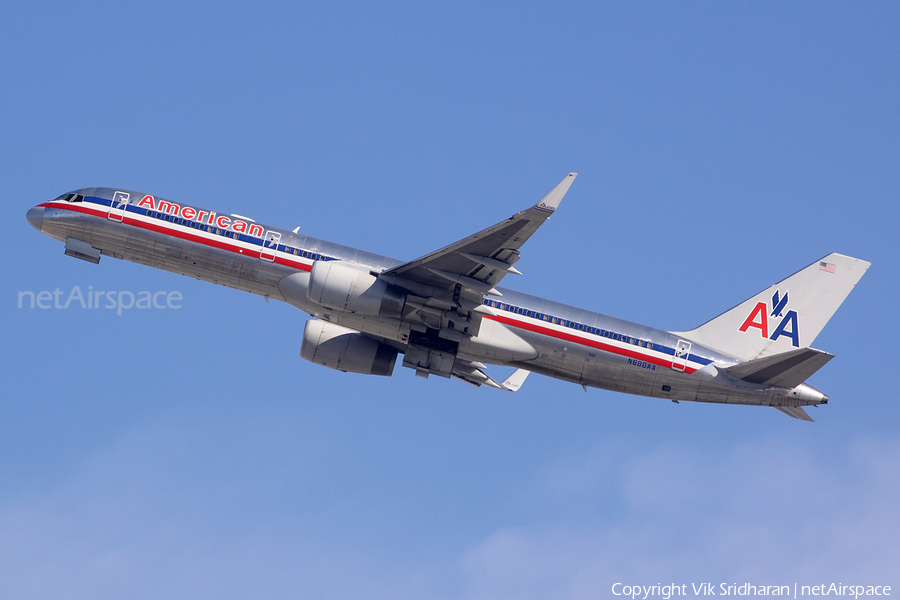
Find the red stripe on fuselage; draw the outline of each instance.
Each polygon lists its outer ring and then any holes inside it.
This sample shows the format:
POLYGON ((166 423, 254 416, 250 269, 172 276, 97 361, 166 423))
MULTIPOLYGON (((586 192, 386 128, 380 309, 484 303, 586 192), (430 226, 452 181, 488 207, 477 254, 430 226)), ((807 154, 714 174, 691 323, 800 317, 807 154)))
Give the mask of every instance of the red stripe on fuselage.
MULTIPOLYGON (((161 226, 154 223, 148 223, 130 216, 126 212, 121 223, 170 236, 239 254, 260 260, 261 251, 247 249, 216 239, 211 239, 188 232, 161 226)), ((71 203, 57 204, 50 202, 39 205, 40 206, 72 211, 108 219, 108 210, 103 210, 71 203)), ((283 258, 276 255, 274 261, 265 261, 306 271, 311 271, 311 265, 301 262, 283 258)), ((121 221, 110 221, 116 223, 121 221)))
MULTIPOLYGON (((562 332, 529 322, 515 320, 504 315, 485 315, 485 318, 550 337, 594 348, 614 354, 654 364, 666 368, 672 368, 672 360, 666 360, 598 341, 577 336, 566 332, 562 332)), ((143 221, 130 216, 125 212, 122 223, 215 248, 232 252, 260 260, 260 251, 245 249, 218 239, 213 239, 143 221)), ((107 219, 109 210, 99 209, 78 204, 46 202, 38 206, 68 210, 107 219)), ((276 256, 274 263, 306 271, 311 271, 311 265, 305 263, 276 256)), ((684 372, 689 374, 695 372, 696 368, 685 365, 684 372)))
MULTIPOLYGON (((577 336, 566 332, 562 332, 536 324, 510 318, 504 315, 484 315, 487 319, 497 321, 501 323, 558 339, 594 348, 618 355, 643 361, 667 368, 672 368, 673 361, 646 355, 629 349, 625 349, 598 341, 577 336)), ((684 372, 689 374, 695 372, 695 368, 685 366, 684 372)))

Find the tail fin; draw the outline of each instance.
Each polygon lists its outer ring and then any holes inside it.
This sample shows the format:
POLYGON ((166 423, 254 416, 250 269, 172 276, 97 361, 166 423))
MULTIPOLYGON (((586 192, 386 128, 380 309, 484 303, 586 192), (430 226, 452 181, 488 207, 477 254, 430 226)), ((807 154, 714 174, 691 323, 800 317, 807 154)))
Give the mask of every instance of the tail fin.
POLYGON ((742 361, 809 347, 828 321, 872 263, 862 260, 834 253, 829 255, 693 330, 675 334, 736 357, 742 361))

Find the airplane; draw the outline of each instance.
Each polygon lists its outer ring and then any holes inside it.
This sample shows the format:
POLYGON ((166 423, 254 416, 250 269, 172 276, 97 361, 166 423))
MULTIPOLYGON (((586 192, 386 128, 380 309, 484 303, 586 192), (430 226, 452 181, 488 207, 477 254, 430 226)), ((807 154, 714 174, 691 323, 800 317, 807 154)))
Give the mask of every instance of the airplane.
POLYGON ((769 406, 797 419, 812 421, 803 407, 825 405, 829 397, 804 382, 834 356, 810 345, 872 263, 833 252, 691 331, 665 331, 500 287, 506 274, 522 274, 516 267, 523 245, 556 210, 577 175, 570 173, 535 205, 473 235, 411 261, 401 261, 266 225, 236 214, 223 214, 147 194, 115 188, 84 188, 28 209, 26 219, 36 230, 65 243, 65 255, 95 263, 105 256, 131 261, 286 302, 313 317, 305 325, 299 356, 315 364, 346 372, 390 376, 401 353, 403 365, 423 378, 433 375, 516 392, 531 372, 590 387, 671 400, 769 406), (516 369, 502 382, 486 373, 488 363, 516 369))

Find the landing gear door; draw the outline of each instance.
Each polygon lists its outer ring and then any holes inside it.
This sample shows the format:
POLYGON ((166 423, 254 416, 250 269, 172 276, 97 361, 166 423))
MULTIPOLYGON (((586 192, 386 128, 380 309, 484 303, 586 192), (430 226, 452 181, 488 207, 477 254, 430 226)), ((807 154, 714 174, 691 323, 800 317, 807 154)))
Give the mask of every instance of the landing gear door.
POLYGON ((129 203, 130 194, 126 192, 116 191, 113 197, 108 215, 109 220, 118 222, 122 222, 127 206, 129 203))
POLYGON ((263 247, 260 253, 260 258, 265 261, 272 262, 274 261, 276 251, 281 238, 281 233, 278 232, 268 231, 264 238, 263 247))
POLYGON ((678 371, 685 371, 686 365, 692 343, 679 339, 675 347, 674 356, 672 364, 672 369, 678 371))

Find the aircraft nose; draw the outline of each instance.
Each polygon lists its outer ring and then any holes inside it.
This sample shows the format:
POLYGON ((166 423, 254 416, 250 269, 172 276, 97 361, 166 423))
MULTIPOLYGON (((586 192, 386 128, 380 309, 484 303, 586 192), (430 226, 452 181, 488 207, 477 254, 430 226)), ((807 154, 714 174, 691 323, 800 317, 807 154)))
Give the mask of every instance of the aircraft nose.
POLYGON ((42 222, 45 208, 41 206, 37 206, 28 210, 26 214, 26 218, 30 225, 39 231, 41 231, 42 222))

